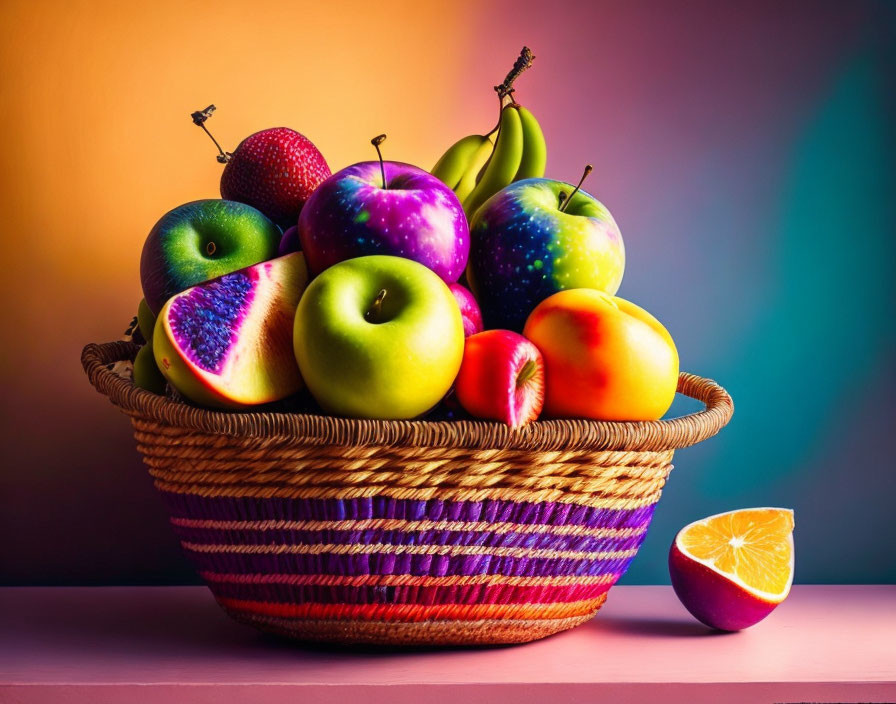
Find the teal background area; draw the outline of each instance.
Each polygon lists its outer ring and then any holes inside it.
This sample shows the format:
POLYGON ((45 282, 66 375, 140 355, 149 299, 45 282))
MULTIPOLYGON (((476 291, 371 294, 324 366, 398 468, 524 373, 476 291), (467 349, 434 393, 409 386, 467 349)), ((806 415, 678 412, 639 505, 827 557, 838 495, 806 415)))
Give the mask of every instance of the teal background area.
MULTIPOLYGON (((680 343, 684 368, 719 379, 735 398, 735 420, 715 440, 680 452, 647 539, 622 583, 655 583, 669 580, 662 561, 679 527, 706 515, 746 506, 781 506, 794 508, 797 582, 893 582, 896 578, 896 464, 892 452, 896 396, 896 287, 894 283, 896 211, 893 33, 876 34, 876 30, 893 30, 892 13, 884 14, 885 26, 868 29, 867 39, 825 73, 824 88, 807 108, 775 161, 757 166, 760 177, 777 184, 765 199, 756 201, 746 219, 723 196, 735 198, 740 179, 738 162, 717 163, 705 183, 718 196, 699 220, 707 240, 701 253, 704 268, 679 297, 672 290, 661 314, 680 343), (685 318, 680 311, 684 300, 692 312, 685 318)), ((690 410, 692 405, 678 400, 672 413, 690 410)), ((635 288, 633 268, 625 284, 635 288)), ((651 282, 639 282, 650 294, 651 282)))

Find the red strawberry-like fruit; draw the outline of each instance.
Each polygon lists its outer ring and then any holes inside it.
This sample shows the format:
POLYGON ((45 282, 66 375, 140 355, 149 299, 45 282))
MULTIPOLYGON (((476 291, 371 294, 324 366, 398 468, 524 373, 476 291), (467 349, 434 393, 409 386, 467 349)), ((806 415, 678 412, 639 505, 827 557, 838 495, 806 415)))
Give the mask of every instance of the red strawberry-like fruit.
POLYGON ((501 421, 514 428, 523 426, 537 418, 542 408, 544 399, 544 366, 541 353, 533 343, 517 333, 506 330, 487 330, 472 335, 466 338, 461 367, 455 382, 455 392, 457 400, 466 411, 475 417, 501 421))
MULTIPOLYGON (((275 127, 257 132, 244 139, 232 153, 225 152, 212 137, 219 150, 218 161, 225 164, 220 186, 222 198, 242 202, 258 209, 284 230, 296 224, 301 209, 318 185, 332 174, 324 157, 311 141, 297 131, 284 127, 275 127)), ((193 121, 211 136, 204 123, 216 108, 210 107, 192 114, 193 121)))

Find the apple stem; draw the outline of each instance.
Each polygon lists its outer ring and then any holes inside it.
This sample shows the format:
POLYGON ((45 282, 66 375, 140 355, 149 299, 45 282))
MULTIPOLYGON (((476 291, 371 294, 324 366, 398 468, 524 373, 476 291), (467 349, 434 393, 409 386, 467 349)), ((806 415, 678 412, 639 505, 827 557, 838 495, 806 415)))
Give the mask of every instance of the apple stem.
POLYGON ((536 57, 528 47, 524 46, 521 51, 519 56, 501 84, 493 87, 502 101, 505 97, 509 96, 514 105, 516 102, 512 95, 514 91, 513 84, 520 75, 531 66, 536 57))
POLYGON ((517 389, 521 388, 527 382, 534 376, 537 370, 537 365, 535 361, 530 359, 526 361, 526 362, 520 370, 516 378, 515 384, 517 389))
MULTIPOLYGON (((383 159, 379 145, 386 140, 386 134, 381 134, 372 139, 371 144, 375 147, 379 160, 382 180, 382 184, 383 189, 387 189, 383 159)), ((385 291, 382 291, 383 295, 385 295, 385 291)))
POLYGON ((383 302, 387 294, 386 289, 381 289, 372 303, 370 307, 365 313, 364 317, 367 322, 375 323, 379 317, 383 302))
POLYGON ((202 128, 216 146, 219 152, 216 158, 219 163, 226 164, 231 160, 232 154, 223 150, 221 146, 207 128, 205 123, 212 115, 216 108, 214 104, 208 106, 203 110, 190 113, 194 124, 202 128))
POLYGON ((563 206, 564 202, 567 198, 568 194, 565 191, 561 191, 559 195, 559 202, 558 206, 561 211, 563 211, 563 206))
POLYGON ((212 256, 215 254, 217 247, 213 241, 209 241, 206 246, 206 252, 208 256, 212 256))
POLYGON ((590 164, 586 164, 583 174, 572 193, 562 203, 559 209, 561 212, 565 212, 574 195, 578 192, 582 184, 589 174, 593 171, 593 166, 590 164))

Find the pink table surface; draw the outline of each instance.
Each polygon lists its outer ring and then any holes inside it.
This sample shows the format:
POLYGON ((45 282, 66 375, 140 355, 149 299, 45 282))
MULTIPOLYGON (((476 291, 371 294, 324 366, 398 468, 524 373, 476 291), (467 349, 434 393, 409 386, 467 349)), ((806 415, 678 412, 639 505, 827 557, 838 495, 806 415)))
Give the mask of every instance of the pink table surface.
POLYGON ((765 621, 749 630, 734 634, 713 633, 692 619, 667 586, 616 586, 596 619, 578 629, 527 645, 486 649, 394 652, 301 645, 269 637, 228 620, 204 587, 0 588, 0 702, 104 702, 226 703, 253 702, 433 704, 454 703, 572 704, 597 701, 730 702, 843 702, 896 701, 896 586, 796 586, 787 601, 765 621))

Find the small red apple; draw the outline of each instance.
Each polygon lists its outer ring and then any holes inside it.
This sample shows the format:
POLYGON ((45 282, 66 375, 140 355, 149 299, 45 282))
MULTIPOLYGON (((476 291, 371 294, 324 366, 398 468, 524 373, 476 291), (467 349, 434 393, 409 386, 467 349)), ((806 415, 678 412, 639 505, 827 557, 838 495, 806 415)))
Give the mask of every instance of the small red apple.
POLYGON ((457 283, 450 283, 449 288, 457 301, 463 320, 465 338, 484 330, 481 312, 478 304, 472 293, 465 287, 457 283))
POLYGON ((514 428, 523 426, 537 418, 542 408, 544 397, 544 367, 541 353, 535 345, 517 333, 506 330, 488 330, 471 335, 466 339, 462 364, 455 382, 455 392, 458 401, 467 412, 476 417, 501 421, 514 428))

